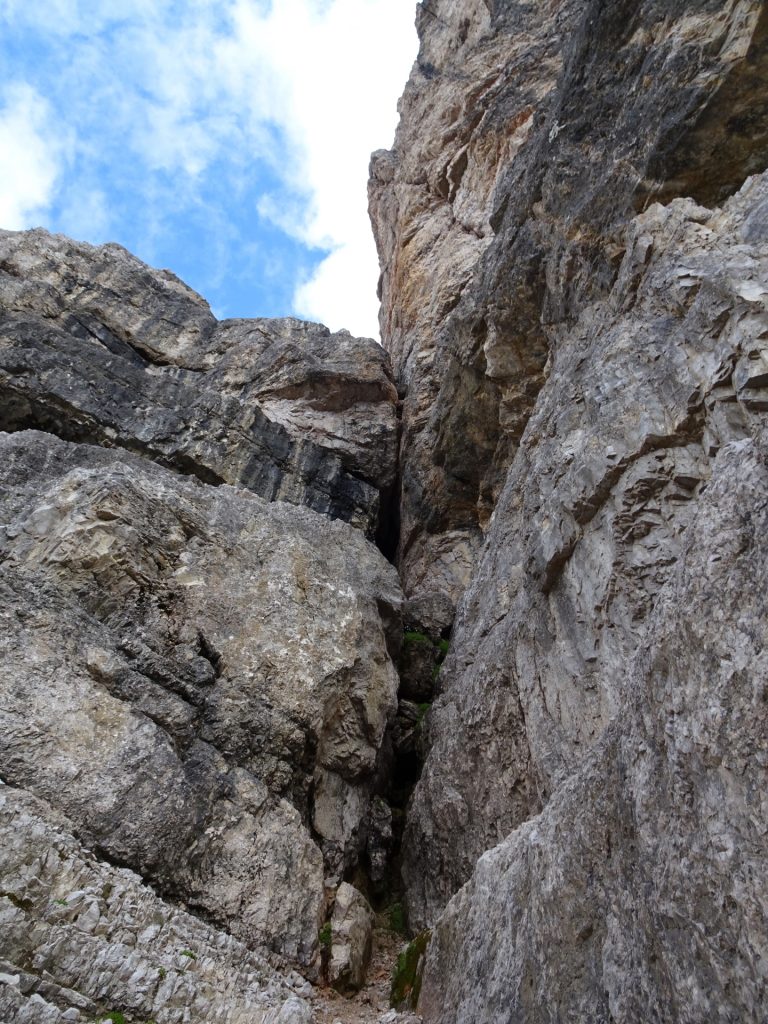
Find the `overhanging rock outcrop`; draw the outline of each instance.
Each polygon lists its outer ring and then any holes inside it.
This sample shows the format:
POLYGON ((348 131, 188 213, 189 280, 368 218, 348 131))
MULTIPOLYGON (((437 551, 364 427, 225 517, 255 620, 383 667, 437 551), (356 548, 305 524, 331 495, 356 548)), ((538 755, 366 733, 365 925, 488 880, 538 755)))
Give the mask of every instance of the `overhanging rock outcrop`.
POLYGON ((485 530, 549 366, 554 334, 612 285, 623 257, 622 234, 629 217, 656 199, 688 195, 707 203, 720 201, 768 163, 766 79, 768 72, 768 16, 760 0, 686 0, 680 3, 553 0, 536 4, 487 0, 432 0, 418 6, 421 51, 400 104, 401 118, 393 150, 373 154, 369 190, 371 215, 380 255, 381 329, 403 396, 401 459, 402 496, 399 565, 407 593, 443 592, 456 601, 469 581, 485 530))

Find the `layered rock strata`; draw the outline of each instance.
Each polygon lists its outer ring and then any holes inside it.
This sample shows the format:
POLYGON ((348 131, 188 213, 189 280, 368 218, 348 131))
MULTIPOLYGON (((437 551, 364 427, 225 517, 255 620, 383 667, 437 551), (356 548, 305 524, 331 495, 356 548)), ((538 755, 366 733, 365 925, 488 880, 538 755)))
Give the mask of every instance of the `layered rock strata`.
POLYGON ((72 444, 40 432, 0 435, 2 639, 4 674, 0 735, 0 769, 5 782, 30 790, 65 811, 89 845, 120 864, 125 864, 255 946, 266 945, 307 966, 313 960, 324 912, 324 877, 337 877, 356 862, 385 730, 396 706, 397 676, 388 654, 383 615, 396 623, 400 597, 395 572, 357 530, 283 503, 268 503, 241 489, 210 487, 119 451, 72 444))
MULTIPOLYGON (((47 803, 9 786, 0 785, 0 983, 0 1019, 17 1024, 62 1024, 103 1019, 107 1014, 120 1013, 136 1021, 160 1020, 173 1024, 194 1020, 239 1024, 310 1024, 311 1008, 266 961, 235 939, 159 899, 137 874, 97 859, 74 838, 74 825, 47 803)), ((293 976, 292 986, 305 994, 309 986, 293 976)))
POLYGON ((707 1020, 761 1022, 768 999, 768 857, 766 851, 768 759, 766 699, 768 612, 762 580, 768 568, 768 436, 764 427, 754 437, 726 444, 713 460, 705 488, 681 537, 677 560, 644 623, 636 654, 627 668, 623 711, 542 811, 479 859, 471 878, 440 917, 428 955, 420 1006, 426 1021, 477 1022, 506 1021, 573 1020, 595 1022, 671 1021, 692 1024, 707 1020))
POLYGON ((417 8, 422 48, 400 105, 401 119, 393 151, 373 154, 369 191, 371 214, 381 260, 381 329, 404 398, 401 455, 402 500, 399 563, 408 594, 438 592, 456 601, 470 579, 482 539, 538 393, 547 376, 554 336, 614 282, 623 255, 621 235, 630 214, 660 198, 689 195, 704 203, 717 202, 768 163, 766 80, 768 17, 760 0, 685 0, 682 4, 553 0, 537 4, 483 0, 431 0, 417 8))
POLYGON ((331 333, 323 326, 292 320, 216 320, 205 301, 170 273, 151 269, 117 245, 94 247, 41 231, 0 233, 0 430, 44 429, 70 440, 124 448, 207 482, 243 486, 266 498, 302 505, 376 533, 381 492, 389 493, 396 477, 396 395, 385 355, 375 341, 331 333))
POLYGON ((395 148, 372 161, 371 208, 382 261, 382 329, 403 398, 401 571, 407 594, 419 600, 462 597, 436 704, 426 718, 429 754, 409 808, 403 845, 410 926, 431 929, 420 1007, 429 1022, 761 1020, 766 1001, 766 780, 762 518, 768 498, 765 438, 768 386, 768 175, 768 77, 768 12, 760 2, 465 4, 445 0, 420 6, 421 53, 403 100, 395 148))
POLYGON ((724 445, 756 435, 768 409, 765 369, 766 257, 763 222, 768 178, 755 178, 720 213, 678 199, 668 207, 654 206, 631 222, 626 235, 626 253, 614 288, 604 301, 593 304, 555 345, 550 373, 511 469, 476 576, 463 603, 448 665, 441 675, 444 692, 430 719, 431 753, 413 801, 406 845, 414 924, 432 923, 450 895, 468 878, 477 857, 542 807, 612 721, 622 717, 632 691, 628 670, 643 641, 644 624, 673 574, 685 542, 685 533, 712 472, 712 460, 724 445))
POLYGON ((0 945, 6 963, 4 1005, 21 1019, 114 1010, 138 1019, 179 1019, 193 1011, 212 1020, 305 1021, 310 1011, 282 995, 278 978, 261 991, 235 962, 247 946, 319 977, 319 936, 341 878, 357 870, 376 817, 385 736, 396 711, 402 598, 396 572, 370 541, 395 478, 396 398, 387 359, 378 344, 294 320, 216 321, 204 301, 167 272, 153 271, 115 245, 96 248, 35 231, 0 234, 0 427, 0 606, 4 626, 0 643, 0 771, 7 807, 20 800, 19 834, 9 846, 2 887, 9 917, 0 945), (186 960, 164 937, 177 931, 172 902, 209 923, 190 927, 199 943, 186 960), (116 867, 134 870, 154 891, 139 892, 136 876, 116 909, 105 895, 116 867), (130 967, 106 985, 101 977, 118 955, 114 946, 149 945, 130 967), (180 957, 203 988, 191 1002, 177 977, 172 991, 163 979, 180 957), (113 919, 129 900, 139 904, 137 928, 113 919), (87 935, 95 962, 76 966, 74 946, 87 935), (38 870, 33 852, 46 866, 33 896, 16 890, 38 870), (197 964, 213 948, 227 952, 219 965, 197 964), (60 898, 78 910, 68 916, 51 905, 60 898), (66 868, 70 855, 94 866, 66 868), (72 838, 59 851, 59 826, 72 838), (58 936, 59 918, 73 927, 58 936))

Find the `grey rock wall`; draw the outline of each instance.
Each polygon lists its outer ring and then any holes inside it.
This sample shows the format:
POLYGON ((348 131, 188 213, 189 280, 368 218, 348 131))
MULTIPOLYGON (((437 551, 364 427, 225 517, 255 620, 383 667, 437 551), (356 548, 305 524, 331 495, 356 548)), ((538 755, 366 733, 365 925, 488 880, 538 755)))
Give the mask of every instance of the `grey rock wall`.
MULTIPOLYGON (((0 784, 0 1019, 9 1024, 64 1024, 71 1021, 94 1021, 116 1011, 133 1020, 155 1020, 176 1024, 192 1020, 239 1024, 309 1024, 312 1018, 310 1007, 269 963, 237 940, 159 899, 135 872, 106 864, 76 840, 72 823, 46 803, 21 790, 0 784)), ((292 978, 293 985, 302 990, 301 979, 292 978)))
POLYGON ((585 2, 557 0, 535 3, 432 0, 418 6, 421 51, 401 102, 401 121, 392 151, 373 154, 369 190, 371 214, 380 255, 381 329, 404 398, 401 455, 402 495, 399 564, 408 596, 437 591, 457 600, 471 578, 484 535, 548 367, 556 335, 571 324, 587 304, 610 289, 622 259, 622 233, 630 216, 656 199, 689 195, 705 203, 718 201, 768 164, 766 97, 768 15, 759 0, 717 0, 585 2))
POLYGON ((626 681, 627 694, 621 714, 543 810, 480 858, 468 884, 455 896, 440 919, 428 955, 420 1007, 429 1022, 549 1021, 638 1022, 764 1021, 768 995, 767 867, 766 842, 768 762, 765 655, 768 623, 765 593, 768 467, 765 429, 754 438, 727 443, 714 459, 708 483, 682 536, 679 556, 646 621, 626 681))
POLYGON ((621 717, 630 695, 629 666, 641 642, 643 625, 675 567, 686 527, 710 476, 713 457, 724 444, 755 435, 768 409, 763 368, 768 269, 762 215, 768 195, 768 177, 753 178, 723 210, 711 212, 687 200, 650 208, 627 227, 625 255, 614 287, 606 299, 593 305, 556 341, 549 373, 511 469, 474 580, 462 604, 450 658, 440 677, 444 691, 428 721, 432 748, 411 807, 406 845, 413 924, 431 924, 449 896, 467 880, 477 857, 542 807, 611 722, 621 717))
POLYGON ((292 502, 352 523, 373 535, 378 521, 380 492, 391 489, 396 474, 396 395, 386 355, 372 339, 357 339, 296 320, 231 320, 218 323, 204 300, 167 271, 154 271, 117 245, 94 247, 39 230, 28 232, 0 232, 0 430, 44 429, 71 440, 124 448, 210 483, 228 483, 248 488, 264 498, 292 502))
POLYGON ((389 657, 384 619, 397 623, 401 595, 395 572, 358 530, 283 503, 267 503, 246 491, 205 485, 119 451, 73 444, 36 432, 0 435, 0 567, 3 595, 0 773, 7 783, 30 790, 66 812, 90 847, 128 867, 252 945, 268 947, 305 966, 313 964, 325 908, 324 886, 357 862, 384 733, 396 707, 397 676, 389 657))

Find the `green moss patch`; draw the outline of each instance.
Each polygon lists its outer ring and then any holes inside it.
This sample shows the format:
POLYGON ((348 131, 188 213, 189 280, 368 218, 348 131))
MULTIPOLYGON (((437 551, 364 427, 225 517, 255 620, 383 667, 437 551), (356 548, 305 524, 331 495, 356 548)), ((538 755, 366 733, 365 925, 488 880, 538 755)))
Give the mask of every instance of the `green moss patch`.
POLYGON ((332 942, 332 927, 329 921, 319 930, 318 937, 319 943, 322 949, 330 949, 332 942))
POLYGON ((412 644, 423 645, 431 647, 433 646, 431 639, 426 634, 416 631, 406 631, 404 634, 404 645, 412 644))
POLYGON ((431 931, 424 931, 415 937, 399 955, 393 973, 390 994, 390 1005, 397 1010, 416 1010, 421 988, 425 952, 431 937, 431 931))
POLYGON ((426 715, 432 706, 432 702, 422 702, 417 705, 418 713, 417 724, 421 725, 426 715))
POLYGON ((404 909, 402 903, 396 902, 391 905, 388 909, 388 922, 390 930, 401 935, 405 935, 406 931, 406 922, 404 909))

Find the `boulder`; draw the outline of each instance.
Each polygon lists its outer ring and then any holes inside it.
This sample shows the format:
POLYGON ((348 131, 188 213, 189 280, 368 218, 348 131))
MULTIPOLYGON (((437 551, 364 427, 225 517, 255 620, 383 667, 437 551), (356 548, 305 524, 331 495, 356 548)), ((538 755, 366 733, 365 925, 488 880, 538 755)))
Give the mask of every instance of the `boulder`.
POLYGON ((364 896, 352 886, 344 881, 337 889, 331 923, 331 946, 329 968, 329 979, 334 987, 341 991, 357 991, 363 987, 372 949, 373 912, 364 896))
POLYGON ((226 486, 212 487, 122 451, 69 443, 37 431, 0 435, 0 585, 3 628, 0 640, 0 773, 5 781, 46 799, 72 819, 82 840, 110 861, 132 867, 151 883, 255 947, 267 947, 306 967, 314 963, 325 906, 324 878, 354 865, 365 842, 365 823, 384 734, 396 708, 397 676, 388 654, 384 620, 397 619, 401 598, 395 571, 357 529, 309 511, 226 486))

